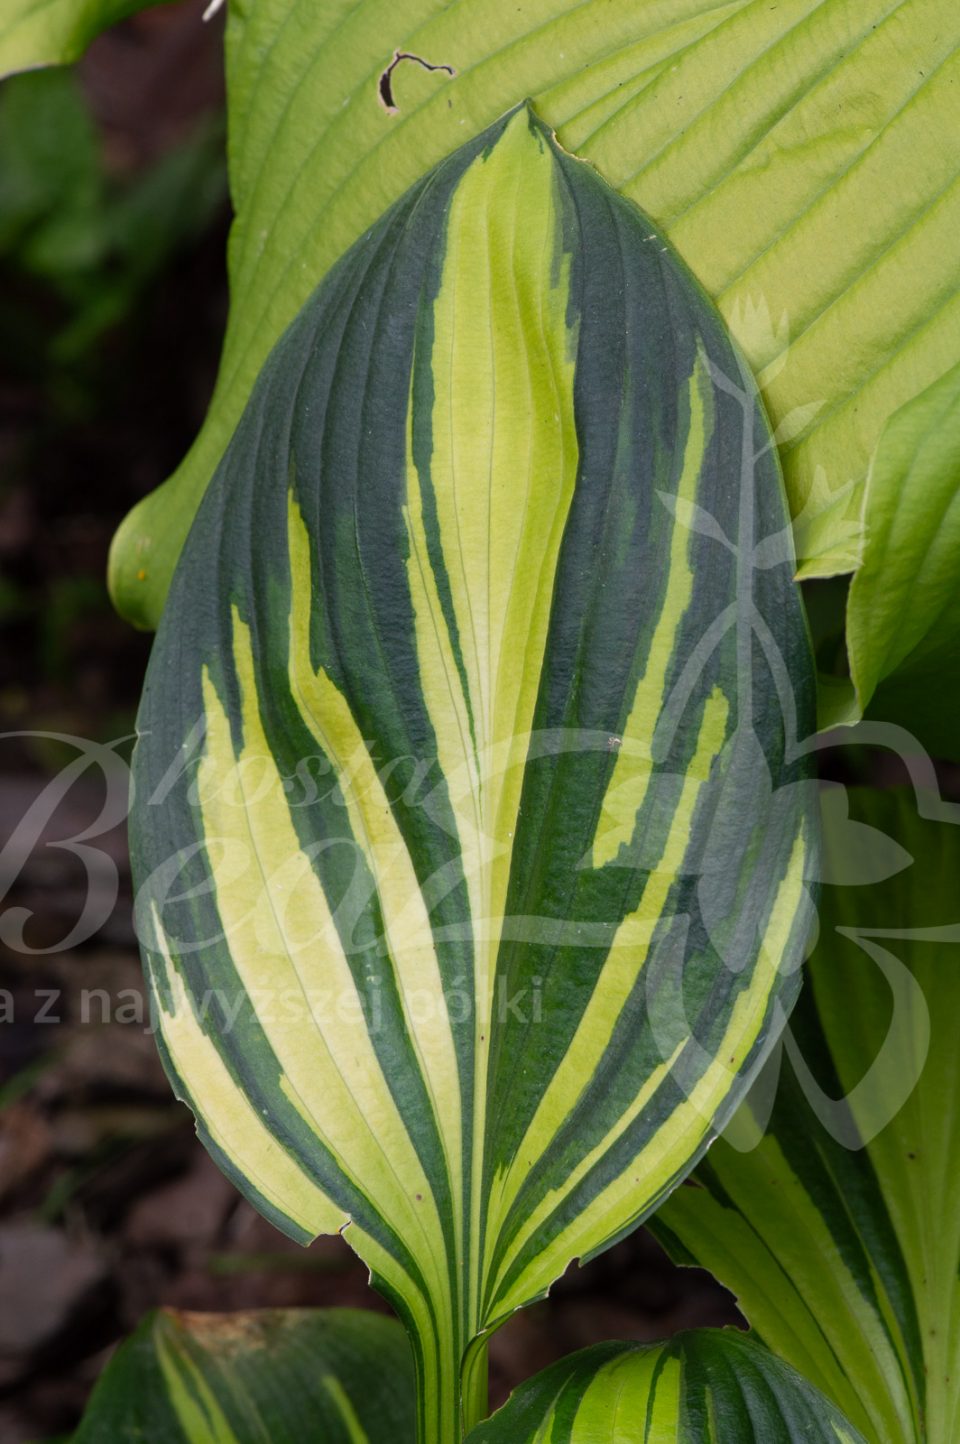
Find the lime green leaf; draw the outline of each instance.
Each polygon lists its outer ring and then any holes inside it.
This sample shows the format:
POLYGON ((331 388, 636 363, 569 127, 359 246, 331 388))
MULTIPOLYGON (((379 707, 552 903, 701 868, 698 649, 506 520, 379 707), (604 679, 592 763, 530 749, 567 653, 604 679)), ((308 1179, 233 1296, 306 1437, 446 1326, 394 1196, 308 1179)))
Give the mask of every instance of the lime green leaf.
POLYGON ((844 883, 825 890, 821 938, 810 966, 811 978, 789 1027, 793 1038, 768 1131, 756 1148, 742 1152, 764 1121, 762 1094, 746 1104, 689 1185, 678 1191, 656 1218, 655 1229, 671 1246, 713 1270, 737 1295, 742 1309, 767 1343, 833 1398, 873 1444, 952 1444, 960 1435, 960 1212, 956 1204, 960 1168, 960 1076, 957 1069, 956 1020, 960 1004, 960 934, 956 882, 960 867, 960 833, 955 823, 919 819, 911 795, 858 793, 852 814, 905 847, 913 863, 892 876, 880 865, 871 884, 866 867, 877 846, 826 827, 826 864, 847 870, 844 883), (850 880, 850 867, 860 868, 861 885, 850 880))
POLYGON ((145 947, 170 1071, 215 1152, 256 1202, 296 1237, 342 1228, 417 1335, 428 1438, 452 1439, 459 1361, 475 1337, 545 1290, 572 1258, 591 1254, 637 1223, 689 1167, 765 1050, 793 997, 808 915, 803 877, 815 840, 802 739, 812 726, 812 672, 777 468, 754 391, 716 315, 657 230, 521 109, 453 156, 384 217, 323 285, 274 353, 191 535, 157 639, 141 714, 132 833, 145 947))
MULTIPOLYGON (((894 713, 896 720, 914 722, 923 739, 927 713, 942 713, 945 707, 944 679, 954 675, 960 659, 960 364, 890 418, 874 455, 867 488, 863 561, 851 584, 847 613, 847 642, 851 673, 861 708, 867 708, 882 681, 892 677, 897 689, 910 688, 915 714, 894 713)), ((871 712, 875 715, 890 715, 881 691, 871 712)))
POLYGON ((469 1434, 467 1444, 633 1444, 863 1444, 862 1438, 829 1402, 791 1368, 750 1337, 731 1330, 704 1330, 676 1335, 669 1343, 651 1345, 603 1344, 589 1348, 557 1363, 517 1390, 502 1410, 469 1434))
POLYGON ((215 399, 197 443, 171 482, 133 511, 115 540, 110 578, 117 606, 140 625, 155 626, 188 526, 272 345, 331 265, 392 201, 439 159, 529 94, 568 148, 581 154, 660 223, 718 305, 757 372, 781 443, 791 509, 802 520, 800 553, 808 576, 850 571, 857 558, 862 486, 872 448, 888 415, 960 360, 960 150, 960 7, 938 0, 625 0, 599 7, 576 0, 473 0, 262 0, 233 7, 228 30, 231 183, 237 217, 230 246, 232 309, 215 399), (412 55, 456 74, 402 59, 389 77, 396 109, 386 110, 378 83, 395 53, 412 55))
POLYGON ((852 726, 861 720, 862 715, 852 683, 849 678, 818 674, 818 695, 817 722, 818 730, 825 731, 841 726, 852 726))
POLYGON ((4 0, 0 12, 0 77, 19 71, 75 61, 95 37, 108 27, 162 0, 4 0))
POLYGON ((400 1325, 373 1313, 351 1310, 308 1310, 290 1309, 217 1315, 161 1310, 146 1317, 132 1337, 117 1350, 97 1384, 72 1444, 305 1444, 413 1444, 415 1436, 415 1395, 412 1356, 400 1325))

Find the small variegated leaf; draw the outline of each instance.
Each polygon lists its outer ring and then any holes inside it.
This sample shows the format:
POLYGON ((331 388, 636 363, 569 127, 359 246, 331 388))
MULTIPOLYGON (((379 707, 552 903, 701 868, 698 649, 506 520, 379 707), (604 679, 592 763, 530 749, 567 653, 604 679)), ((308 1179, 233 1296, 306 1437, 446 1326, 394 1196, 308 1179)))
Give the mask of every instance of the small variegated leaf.
POLYGON ((168 1068, 210 1147, 250 1197, 294 1237, 343 1227, 417 1340, 426 1438, 456 1437, 454 1373, 472 1340, 638 1222, 688 1169, 743 1090, 792 1002, 808 918, 804 879, 814 834, 802 738, 812 729, 812 670, 790 559, 757 571, 755 545, 787 523, 781 485, 757 395, 716 314, 658 231, 521 109, 453 155, 383 218, 328 277, 273 354, 191 534, 154 650, 140 722, 133 835, 142 935, 168 1068), (729 546, 688 525, 663 495, 712 515, 729 546))
POLYGON ((163 1310, 149 1314, 110 1360, 94 1389, 72 1444, 304 1444, 415 1444, 415 1386, 411 1351, 398 1323, 371 1312, 355 1310, 265 1310, 224 1315, 163 1310))
POLYGON ((589 1348, 559 1362, 519 1388, 500 1411, 470 1433, 466 1444, 865 1444, 860 1435, 824 1397, 789 1366, 751 1338, 732 1330, 704 1330, 676 1335, 669 1343, 652 1345, 604 1344, 589 1348))

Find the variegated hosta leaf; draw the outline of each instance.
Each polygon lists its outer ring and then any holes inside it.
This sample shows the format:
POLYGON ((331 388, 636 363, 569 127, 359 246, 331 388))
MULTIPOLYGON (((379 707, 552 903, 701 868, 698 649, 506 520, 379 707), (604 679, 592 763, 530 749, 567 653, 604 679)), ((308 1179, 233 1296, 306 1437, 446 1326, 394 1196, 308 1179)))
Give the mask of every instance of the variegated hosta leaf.
POLYGON ((638 1222, 690 1166, 769 1042, 791 1000, 807 922, 803 877, 812 839, 806 766, 797 743, 810 726, 810 667, 776 462, 754 393, 715 314, 656 229, 520 110, 459 151, 385 216, 326 281, 275 352, 194 529, 157 639, 142 710, 133 837, 145 946, 169 1068, 211 1148, 261 1208, 297 1237, 342 1227, 417 1335, 429 1437, 454 1437, 449 1367, 476 1335, 546 1289, 573 1257, 589 1255, 638 1222))
POLYGON ((220 1315, 161 1310, 149 1315, 111 1359, 92 1394, 73 1444, 305 1444, 413 1444, 415 1433, 415 1389, 411 1352, 398 1323, 364 1311, 289 1309, 220 1315))
POLYGON ((743 1152, 770 1111, 762 1093, 743 1106, 730 1137, 715 1143, 693 1186, 677 1190, 653 1223, 673 1253, 708 1267, 737 1294, 741 1307, 766 1341, 836 1401, 873 1444, 954 1444, 960 1436, 960 1083, 956 1023, 960 1010, 960 909, 960 826, 927 800, 925 821, 912 794, 853 792, 852 814, 907 850, 894 877, 881 865, 868 886, 869 837, 852 855, 843 837, 825 827, 827 866, 864 879, 826 888, 821 909, 821 934, 801 1003, 790 1024, 791 1043, 769 1125, 758 1146, 743 1152))
POLYGON ((564 1359, 518 1389, 499 1413, 470 1433, 467 1444, 864 1444, 860 1435, 825 1398, 790 1367, 752 1339, 732 1330, 704 1330, 676 1335, 669 1343, 652 1345, 601 1344, 564 1359))

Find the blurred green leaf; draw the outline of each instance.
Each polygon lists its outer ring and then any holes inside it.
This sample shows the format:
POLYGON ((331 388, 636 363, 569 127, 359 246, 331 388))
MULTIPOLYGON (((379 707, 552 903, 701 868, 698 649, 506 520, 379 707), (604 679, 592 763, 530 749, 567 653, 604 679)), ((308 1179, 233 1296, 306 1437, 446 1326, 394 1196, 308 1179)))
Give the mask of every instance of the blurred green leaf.
POLYGON ((107 221, 107 232, 111 250, 122 259, 130 275, 145 280, 159 271, 178 247, 201 235, 227 197, 223 120, 219 114, 202 120, 192 135, 144 174, 112 203, 107 221))
POLYGON ((0 77, 16 71, 63 63, 77 59, 92 39, 103 30, 123 19, 164 0, 4 0, 0 9, 0 77))
POLYGON ((0 331, 5 355, 16 358, 19 369, 39 378, 73 411, 84 409, 82 397, 64 378, 73 367, 82 392, 90 386, 90 376, 79 371, 102 335, 135 311, 145 287, 166 268, 177 251, 203 233, 227 197, 222 115, 204 117, 189 137, 144 173, 122 183, 106 174, 100 140, 75 76, 64 69, 15 76, 0 87, 0 264, 18 277, 29 277, 30 286, 5 286, 0 301, 0 331))
POLYGON ((102 226, 103 178, 96 132, 73 74, 63 70, 17 76, 0 87, 0 254, 16 257, 27 270, 57 281, 70 272, 90 267, 102 258, 105 239, 102 226))

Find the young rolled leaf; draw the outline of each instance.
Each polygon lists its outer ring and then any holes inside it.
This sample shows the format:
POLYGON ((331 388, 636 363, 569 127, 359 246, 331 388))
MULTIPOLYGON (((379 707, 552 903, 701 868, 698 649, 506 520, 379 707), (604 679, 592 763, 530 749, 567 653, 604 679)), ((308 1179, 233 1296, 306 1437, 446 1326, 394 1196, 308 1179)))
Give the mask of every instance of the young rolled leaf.
POLYGON ((652 1345, 604 1344, 588 1348, 558 1363, 519 1388, 501 1410, 470 1433, 466 1444, 630 1444, 864 1444, 860 1435, 816 1389, 754 1339, 732 1330, 704 1330, 676 1335, 669 1343, 652 1345))
POLYGON ((227 40, 231 186, 236 221, 230 244, 231 313, 215 398, 196 444, 168 485, 138 505, 119 531, 111 556, 111 589, 119 610, 139 624, 155 627, 182 541, 270 349, 328 269, 384 210, 444 156, 529 94, 567 147, 595 163, 607 180, 655 218, 717 304, 759 378, 781 448, 791 509, 800 520, 800 552, 811 575, 853 571, 859 557, 861 488, 874 444, 890 414, 960 360, 960 149, 949 141, 960 129, 960 6, 945 0, 624 0, 602 6, 568 0, 259 0, 230 6, 227 40), (394 56, 404 56, 389 74, 388 111, 382 83, 394 56))
MULTIPOLYGON (((960 1216, 956 1201, 960 1164, 960 1099, 956 1023, 960 1005, 960 921, 956 881, 960 871, 960 829, 955 818, 919 817, 912 794, 853 792, 853 815, 905 848, 896 877, 880 866, 881 882, 825 888, 819 942, 801 1002, 790 1023, 791 1043, 769 1125, 756 1147, 744 1152, 724 1138, 715 1143, 691 1185, 676 1191, 652 1225, 676 1257, 709 1267, 737 1295, 740 1307, 768 1344, 832 1397, 872 1444, 952 1444, 960 1435, 960 1216)), ((826 828, 827 867, 867 867, 870 840, 852 850, 826 828)), ((730 1135, 742 1146, 755 1141, 768 1110, 756 1095, 738 1115, 730 1135)))
POLYGON ((412 1355, 402 1329, 395 1321, 364 1311, 290 1309, 220 1315, 161 1310, 147 1316, 132 1337, 117 1350, 94 1389, 73 1444, 305 1444, 413 1444, 415 1437, 415 1393, 412 1355))
POLYGON ((427 1438, 456 1438, 457 1373, 470 1341, 546 1289, 574 1257, 590 1255, 636 1224, 687 1170, 744 1087, 791 1004, 808 920, 803 874, 816 839, 801 740, 811 725, 811 670, 775 456, 753 388, 717 317, 659 233, 583 164, 567 156, 525 108, 455 154, 380 222, 325 282, 274 353, 189 539, 154 650, 140 720, 132 830, 142 934, 168 1068, 213 1152, 257 1204, 295 1237, 343 1228, 417 1339, 427 1438))

